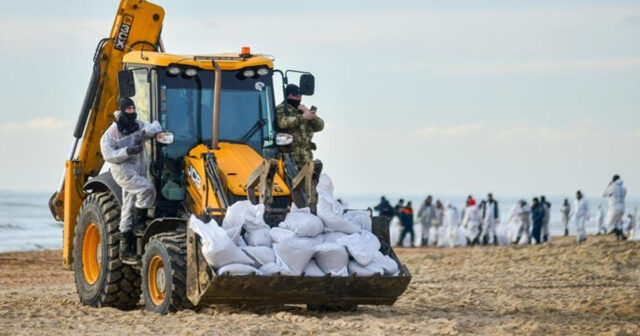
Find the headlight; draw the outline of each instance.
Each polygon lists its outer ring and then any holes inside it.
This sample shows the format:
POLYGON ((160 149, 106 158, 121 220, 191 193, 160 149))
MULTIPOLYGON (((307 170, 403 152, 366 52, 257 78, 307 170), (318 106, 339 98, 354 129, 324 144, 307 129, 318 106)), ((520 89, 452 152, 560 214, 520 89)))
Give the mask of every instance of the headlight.
POLYGON ((287 133, 277 133, 276 136, 276 144, 279 146, 283 146, 291 144, 293 141, 293 137, 291 134, 287 133))
POLYGON ((197 74, 197 70, 195 69, 190 68, 185 70, 184 75, 188 77, 192 77, 196 75, 197 74))
POLYGON ((265 67, 261 68, 260 67, 257 71, 257 74, 261 76, 267 75, 269 73, 269 69, 265 67))
POLYGON ((160 132, 155 135, 155 138, 158 143, 164 144, 168 145, 173 143, 174 141, 174 133, 172 132, 167 131, 165 132, 160 132))
POLYGON ((182 70, 178 67, 169 67, 167 70, 169 74, 173 76, 178 75, 181 71, 182 70))
POLYGON ((252 69, 247 69, 243 71, 243 75, 245 78, 249 78, 254 76, 255 75, 255 71, 252 69))

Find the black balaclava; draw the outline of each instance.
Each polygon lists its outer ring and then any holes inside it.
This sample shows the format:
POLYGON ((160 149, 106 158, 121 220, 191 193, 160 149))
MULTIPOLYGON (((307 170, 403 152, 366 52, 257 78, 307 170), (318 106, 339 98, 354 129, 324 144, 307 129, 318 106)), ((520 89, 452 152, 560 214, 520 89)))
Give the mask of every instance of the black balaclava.
POLYGON ((289 104, 295 108, 297 109, 301 102, 300 100, 291 99, 287 99, 288 104, 289 104))
POLYGON ((118 129, 121 133, 127 135, 133 133, 138 130, 139 126, 136 121, 137 113, 126 113, 125 110, 130 106, 135 106, 134 102, 128 97, 124 97, 119 100, 120 110, 120 114, 116 122, 118 129))
MULTIPOLYGON (((285 96, 287 97, 291 94, 298 96, 301 95, 301 91, 299 87, 297 85, 293 84, 288 84, 285 90, 285 96)), ((287 98, 286 100, 288 104, 292 105, 293 107, 297 109, 301 102, 301 100, 289 99, 287 98)))

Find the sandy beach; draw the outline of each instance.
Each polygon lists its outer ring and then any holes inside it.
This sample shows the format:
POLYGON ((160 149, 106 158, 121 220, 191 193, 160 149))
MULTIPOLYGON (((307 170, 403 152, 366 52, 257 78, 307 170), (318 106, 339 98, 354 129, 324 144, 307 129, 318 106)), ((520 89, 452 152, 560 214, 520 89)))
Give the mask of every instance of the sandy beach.
POLYGON ((361 306, 357 312, 321 313, 308 311, 304 306, 271 306, 253 307, 211 306, 160 316, 138 309, 126 312, 111 308, 91 308, 80 305, 71 273, 60 268, 60 251, 21 252, 0 254, 0 335, 69 334, 145 334, 206 335, 217 334, 292 335, 344 334, 381 335, 389 334, 462 335, 468 334, 491 335, 533 335, 570 334, 639 335, 640 329, 640 242, 616 243, 611 236, 589 238, 585 245, 576 246, 572 237, 555 239, 551 244, 540 246, 520 246, 396 249, 399 256, 412 272, 413 278, 409 288, 394 306, 361 306))

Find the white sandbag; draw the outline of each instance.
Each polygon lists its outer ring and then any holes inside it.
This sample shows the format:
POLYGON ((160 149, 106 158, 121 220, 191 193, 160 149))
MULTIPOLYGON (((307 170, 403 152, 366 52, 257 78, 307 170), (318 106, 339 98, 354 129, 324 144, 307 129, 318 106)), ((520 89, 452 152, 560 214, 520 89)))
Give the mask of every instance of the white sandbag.
POLYGON ((253 205, 250 201, 246 200, 244 201, 239 201, 228 207, 224 218, 222 227, 226 230, 233 228, 242 227, 247 231, 251 231, 270 227, 264 222, 264 204, 253 205))
POLYGON ((368 265, 373 259, 375 252, 379 250, 381 246, 379 239, 369 231, 361 231, 360 233, 352 234, 337 240, 337 243, 344 245, 348 250, 349 254, 358 262, 362 265, 368 265))
POLYGON ((360 228, 357 223, 353 223, 344 218, 343 212, 344 210, 341 204, 332 198, 321 195, 319 195, 319 199, 317 205, 317 214, 327 228, 332 231, 344 232, 349 234, 359 232, 360 228))
POLYGON ((189 218, 189 225, 193 231, 201 237, 202 245, 202 252, 208 263, 216 269, 228 264, 239 263, 248 265, 253 263, 252 259, 245 255, 235 243, 230 239, 225 230, 220 227, 213 218, 207 225, 199 220, 193 215, 189 218))
POLYGON ((348 265, 348 269, 349 275, 357 274, 355 276, 373 276, 374 274, 378 274, 383 275, 385 271, 381 265, 375 262, 372 262, 368 265, 364 266, 355 261, 351 260, 348 265))
POLYGON ((293 231, 285 229, 278 227, 274 227, 270 229, 270 236, 275 243, 278 243, 285 239, 290 238, 295 236, 295 234, 293 231))
POLYGON ((298 236, 305 237, 314 237, 323 232, 324 226, 322 220, 311 213, 309 208, 297 209, 294 204, 291 211, 286 216, 284 221, 279 224, 280 228, 291 230, 298 236))
POLYGON ((236 227, 230 227, 226 229, 225 230, 225 231, 231 240, 235 242, 236 241, 239 239, 240 239, 242 228, 243 227, 240 226, 236 227))
POLYGON ((374 262, 381 266, 384 270, 384 273, 388 275, 396 275, 399 271, 399 267, 397 263, 394 259, 387 255, 384 255, 381 251, 377 251, 374 255, 374 262))
POLYGON ((217 274, 220 275, 227 273, 230 275, 245 275, 254 274, 261 275, 261 272, 257 269, 249 265, 235 263, 229 264, 222 267, 218 269, 217 274))
POLYGON ((270 228, 261 228, 263 229, 254 230, 245 232, 244 237, 247 244, 251 246, 265 246, 272 247, 273 241, 270 235, 270 228))
POLYGON ((274 250, 276 257, 276 263, 281 262, 281 266, 285 266, 294 273, 298 275, 302 273, 311 259, 314 253, 314 247, 310 240, 306 239, 300 239, 296 237, 285 239, 277 244, 274 244, 274 250))
POLYGON ((327 174, 323 173, 322 173, 319 179, 318 183, 316 187, 316 191, 321 195, 324 195, 330 198, 333 198, 334 188, 334 187, 333 183, 331 179, 327 174))
POLYGON ((240 249, 255 262, 252 264, 256 267, 260 267, 267 264, 275 262, 275 255, 272 248, 267 246, 245 246, 240 249))
POLYGON ((322 235, 323 237, 323 242, 326 243, 336 243, 338 239, 344 237, 348 235, 342 232, 326 232, 322 235))
POLYGON ((274 262, 275 263, 270 263, 262 266, 259 270, 260 271, 262 275, 269 276, 279 273, 282 275, 293 276, 297 275, 296 274, 289 270, 274 262))
POLYGON ((243 238, 242 237, 238 237, 234 242, 235 242, 236 246, 240 247, 247 246, 247 244, 243 238))
POLYGON ((325 275, 325 274, 320 268, 314 260, 312 259, 307 266, 304 271, 305 275, 311 277, 321 277, 325 275))
POLYGON ((314 237, 298 237, 302 239, 307 239, 311 241, 311 242, 314 247, 323 243, 324 243, 324 235, 322 234, 320 234, 314 237))
POLYGON ((349 256, 345 247, 337 243, 322 243, 322 244, 315 246, 315 251, 314 258, 324 273, 330 273, 335 276, 337 275, 346 276, 345 272, 349 260, 349 256))
POLYGON ((353 224, 357 225, 361 230, 365 230, 371 232, 372 230, 372 219, 369 211, 365 210, 350 210, 344 214, 344 218, 353 224))

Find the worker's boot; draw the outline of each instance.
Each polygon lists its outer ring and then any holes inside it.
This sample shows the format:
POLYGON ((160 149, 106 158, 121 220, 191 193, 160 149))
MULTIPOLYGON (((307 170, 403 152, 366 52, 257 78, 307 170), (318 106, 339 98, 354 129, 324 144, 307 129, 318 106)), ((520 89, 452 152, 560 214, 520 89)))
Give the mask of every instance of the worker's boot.
POLYGON ((119 251, 120 259, 125 260, 136 260, 136 247, 135 249, 136 240, 133 231, 129 230, 130 231, 122 232, 120 234, 120 242, 119 251))
POLYGON ((132 227, 133 232, 136 236, 140 236, 143 235, 146 228, 147 210, 147 209, 138 208, 134 208, 133 210, 132 227))

